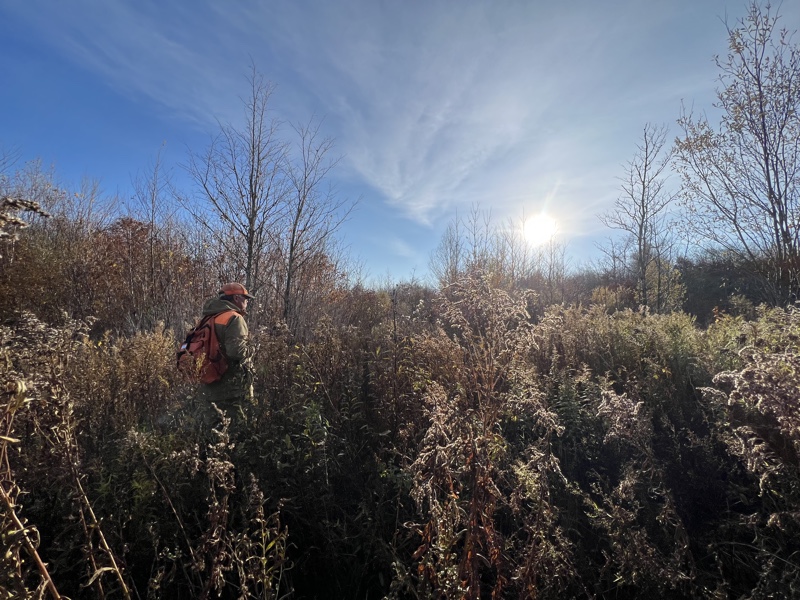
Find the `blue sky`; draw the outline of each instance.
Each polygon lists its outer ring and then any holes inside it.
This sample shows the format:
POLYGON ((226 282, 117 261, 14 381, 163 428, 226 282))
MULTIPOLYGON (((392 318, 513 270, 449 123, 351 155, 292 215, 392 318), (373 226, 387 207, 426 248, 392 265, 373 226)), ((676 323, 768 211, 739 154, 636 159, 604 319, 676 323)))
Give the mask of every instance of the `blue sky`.
MULTIPOLYGON (((498 221, 546 211, 556 219, 573 266, 592 258, 596 242, 610 235, 596 216, 613 205, 625 167, 647 122, 674 126, 682 103, 710 111, 718 73, 711 58, 727 51, 724 19, 732 24, 745 13, 745 0, 384 1, 380 0, 173 0, 0 0, 0 148, 18 148, 24 160, 38 158, 53 167, 65 185, 76 185, 83 176, 99 179, 106 193, 131 196, 131 179, 152 164, 163 143, 162 162, 175 170, 176 184, 189 188, 178 165, 186 160, 188 149, 202 152, 220 122, 241 124, 241 102, 251 61, 276 87, 272 103, 276 116, 291 123, 324 116, 323 133, 336 138, 336 150, 343 158, 333 175, 340 196, 361 200, 341 234, 374 280, 426 276, 429 255, 450 219, 477 203, 498 221)), ((782 25, 796 30, 800 24, 800 2, 784 2, 782 25)))

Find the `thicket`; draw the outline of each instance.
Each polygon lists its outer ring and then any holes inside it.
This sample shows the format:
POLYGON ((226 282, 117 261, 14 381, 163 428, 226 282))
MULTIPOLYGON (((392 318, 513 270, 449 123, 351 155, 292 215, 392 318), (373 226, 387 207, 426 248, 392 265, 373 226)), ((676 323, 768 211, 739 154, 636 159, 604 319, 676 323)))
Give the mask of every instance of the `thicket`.
POLYGON ((0 157, 0 598, 382 598, 386 600, 538 598, 800 598, 800 308, 759 305, 762 299, 777 304, 797 289, 796 185, 797 49, 769 14, 754 4, 740 27, 728 29, 732 50, 722 68, 720 103, 727 112, 718 130, 685 114, 678 149, 687 202, 710 201, 698 214, 722 239, 692 259, 672 257, 661 219, 660 181, 638 176, 637 164, 654 165, 665 137, 645 127, 643 144, 656 152, 635 156, 624 191, 645 201, 637 209, 624 202, 611 220, 634 237, 607 249, 609 269, 568 274, 563 248, 554 243, 532 255, 511 228, 494 230, 478 211, 449 228, 431 263, 441 287, 436 291, 411 283, 375 290, 348 282, 332 236, 348 211, 320 186, 336 160, 325 161, 332 142, 318 138, 314 122, 296 128, 303 159, 294 158, 265 117, 270 89, 253 70, 247 135, 226 126, 205 155, 194 155, 195 176, 213 209, 184 224, 171 209, 159 165, 136 189, 141 210, 125 212, 99 196, 96 184, 67 192, 35 163, 9 174, 14 155, 0 157), (200 424, 195 390, 178 376, 174 363, 178 340, 220 282, 243 278, 262 300, 250 315, 255 375, 255 396, 242 415, 226 415, 211 432, 200 424), (246 256, 235 255, 244 222, 225 220, 209 171, 228 168, 266 148, 273 150, 237 193, 252 210, 246 256), (763 233, 751 247, 719 229, 714 206, 753 209, 751 221, 732 220, 737 234, 763 233), (758 218, 764 188, 773 220, 758 218), (282 184, 265 196, 258 191, 273 178, 282 184), (751 103, 753 89, 776 101, 751 103))
POLYGON ((477 273, 433 294, 409 285, 390 292, 344 289, 307 341, 297 342, 280 326, 255 332, 256 394, 251 410, 242 418, 208 434, 194 422, 193 390, 178 379, 173 365, 177 334, 160 326, 132 336, 98 336, 92 319, 62 320, 54 326, 23 310, 2 325, 2 522, 1 598, 26 598, 44 594, 101 598, 359 598, 788 597, 798 593, 798 348, 800 313, 794 309, 762 309, 753 321, 722 314, 705 330, 686 315, 554 306, 532 318, 537 301, 532 292, 508 293, 477 273))

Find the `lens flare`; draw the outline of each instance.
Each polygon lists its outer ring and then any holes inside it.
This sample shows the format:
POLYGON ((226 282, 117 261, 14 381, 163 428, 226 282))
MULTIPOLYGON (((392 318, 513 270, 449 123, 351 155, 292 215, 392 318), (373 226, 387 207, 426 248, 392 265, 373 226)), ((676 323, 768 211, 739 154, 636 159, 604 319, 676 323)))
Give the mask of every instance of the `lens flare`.
POLYGON ((531 217, 525 221, 523 228, 524 235, 529 244, 536 246, 542 245, 550 242, 557 232, 558 228, 556 220, 545 213, 540 213, 531 217))

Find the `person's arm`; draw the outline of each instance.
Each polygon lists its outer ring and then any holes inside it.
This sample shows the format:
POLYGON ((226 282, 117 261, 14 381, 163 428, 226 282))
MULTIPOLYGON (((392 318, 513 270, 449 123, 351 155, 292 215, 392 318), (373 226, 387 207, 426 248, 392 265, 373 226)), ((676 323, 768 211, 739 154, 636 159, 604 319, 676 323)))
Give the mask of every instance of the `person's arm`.
POLYGON ((221 340, 225 354, 229 361, 237 363, 241 363, 248 355, 247 339, 248 337, 248 327, 244 318, 237 314, 233 316, 225 329, 224 336, 221 340))

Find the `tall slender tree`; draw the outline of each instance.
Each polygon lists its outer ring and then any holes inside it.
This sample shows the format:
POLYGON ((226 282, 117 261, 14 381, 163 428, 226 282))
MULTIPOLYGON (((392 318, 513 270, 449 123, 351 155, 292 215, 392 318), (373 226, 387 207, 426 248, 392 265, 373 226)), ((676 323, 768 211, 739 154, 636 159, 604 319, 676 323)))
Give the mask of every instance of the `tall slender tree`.
POLYGON ((253 66, 249 78, 249 95, 243 100, 245 115, 243 127, 220 123, 220 131, 203 154, 190 153, 186 169, 199 190, 200 206, 196 206, 189 198, 182 202, 198 221, 210 232, 215 243, 235 266, 236 275, 251 292, 258 292, 266 283, 266 261, 273 238, 273 229, 280 220, 289 189, 284 171, 289 145, 279 137, 280 121, 271 116, 269 103, 274 87, 253 66))
POLYGON ((285 168, 288 191, 285 197, 284 212, 284 225, 278 229, 279 248, 281 260, 280 277, 283 318, 293 332, 299 332, 303 307, 313 288, 323 280, 328 279, 337 268, 333 262, 335 234, 347 218, 354 205, 336 194, 329 182, 328 175, 338 162, 338 158, 331 156, 334 145, 333 139, 321 135, 319 122, 313 119, 307 123, 295 125, 294 130, 297 136, 296 153, 290 153, 285 168))
POLYGON ((599 217, 607 227, 625 232, 624 243, 629 252, 630 267, 636 284, 636 300, 638 304, 650 307, 660 312, 673 307, 666 305, 670 287, 676 285, 675 272, 671 265, 671 252, 673 241, 668 221, 668 210, 675 195, 666 188, 667 177, 672 151, 665 147, 668 133, 666 126, 657 126, 649 123, 644 126, 642 135, 633 158, 627 163, 620 196, 612 209, 599 217))
POLYGON ((466 260, 465 253, 465 243, 461 233, 461 221, 456 213, 455 218, 447 226, 438 245, 432 252, 429 259, 429 267, 440 287, 444 288, 457 280, 463 273, 466 260))
POLYGON ((733 27, 728 27, 729 50, 726 56, 715 58, 720 74, 716 107, 722 115, 716 128, 707 118, 685 110, 679 121, 683 133, 676 141, 677 164, 683 180, 683 198, 689 214, 688 221, 698 241, 736 257, 741 264, 760 276, 774 301, 779 302, 800 291, 800 136, 800 48, 786 29, 779 28, 780 17, 768 4, 763 8, 755 1, 750 4, 747 15, 733 27))

